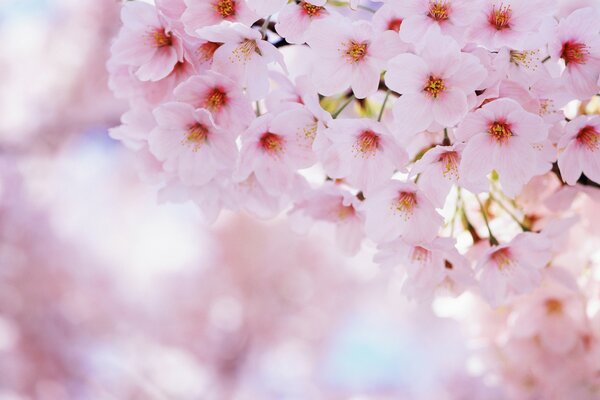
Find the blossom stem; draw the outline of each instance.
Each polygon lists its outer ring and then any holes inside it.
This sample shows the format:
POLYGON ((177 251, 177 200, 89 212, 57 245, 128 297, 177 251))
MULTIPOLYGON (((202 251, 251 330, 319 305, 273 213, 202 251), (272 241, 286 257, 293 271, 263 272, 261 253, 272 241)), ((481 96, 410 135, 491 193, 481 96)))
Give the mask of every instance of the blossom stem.
POLYGON ((380 122, 383 116, 384 111, 388 100, 391 93, 392 92, 388 89, 386 92, 386 94, 380 111, 378 117, 377 121, 380 122))
POLYGON ((491 230, 489 223, 488 215, 483 204, 477 195, 475 195, 476 198, 479 204, 482 215, 487 229, 488 230, 489 240, 490 245, 494 246, 499 244, 498 240, 496 239, 491 230))
POLYGON ((261 116, 260 102, 258 101, 255 102, 256 108, 256 116, 259 117, 261 116))
POLYGON ((267 38, 266 37, 266 32, 269 26, 269 24, 271 16, 267 16, 269 17, 265 18, 264 22, 261 27, 260 32, 263 39, 267 38))
POLYGON ((345 103, 343 103, 341 107, 336 111, 332 114, 332 118, 335 119, 339 116, 339 114, 354 100, 354 96, 350 96, 345 103))
POLYGON ((451 142, 448 135, 448 129, 446 128, 444 128, 444 138, 442 144, 443 146, 447 146, 451 145, 451 142))
POLYGON ((500 200, 496 198, 490 193, 490 199, 495 202, 519 225, 524 232, 530 231, 531 229, 529 228, 516 217, 516 215, 509 210, 508 207, 503 204, 500 200))

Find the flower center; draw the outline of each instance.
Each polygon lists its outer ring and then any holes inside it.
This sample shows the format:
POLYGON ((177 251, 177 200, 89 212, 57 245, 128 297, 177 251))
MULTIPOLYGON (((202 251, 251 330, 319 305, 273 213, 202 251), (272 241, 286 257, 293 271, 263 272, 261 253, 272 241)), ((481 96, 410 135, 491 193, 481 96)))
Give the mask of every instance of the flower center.
POLYGON ((351 216, 355 215, 355 210, 353 206, 351 205, 346 206, 342 204, 341 202, 337 212, 337 215, 340 220, 344 220, 351 216))
POLYGON ((194 148, 193 150, 196 151, 206 142, 208 138, 209 132, 208 128, 204 125, 197 122, 188 129, 186 139, 188 143, 193 144, 194 148))
POLYGON ((437 98, 440 94, 440 93, 444 92, 446 88, 443 79, 433 76, 429 76, 428 80, 423 90, 429 95, 434 98, 437 98))
POLYGON ((563 309, 563 307, 562 302, 558 299, 554 298, 550 298, 545 301, 545 306, 547 314, 561 314, 563 309))
POLYGON ((155 47, 160 48, 167 46, 171 46, 172 44, 172 39, 170 34, 168 33, 163 29, 158 29, 154 31, 152 35, 154 42, 155 47))
POLYGON ((411 256, 412 261, 424 264, 428 262, 431 254, 430 251, 420 246, 415 246, 413 249, 411 256))
POLYGON ((573 64, 585 64, 587 60, 589 53, 589 49, 585 44, 577 42, 570 41, 563 43, 560 56, 565 62, 566 65, 573 64))
POLYGON ((310 17, 318 17, 324 9, 324 7, 320 6, 316 6, 306 2, 302 2, 301 5, 303 12, 310 17))
POLYGON ((239 46, 234 49, 231 56, 230 55, 230 60, 234 62, 245 62, 249 61, 253 54, 258 54, 260 57, 262 54, 259 49, 255 40, 247 39, 241 42, 239 46))
POLYGON ((197 53, 201 61, 204 62, 208 61, 212 59, 215 52, 221 45, 221 43, 209 42, 207 42, 201 45, 200 45, 197 51, 197 53))
POLYGON ((361 42, 351 41, 348 45, 344 53, 347 60, 351 63, 356 63, 364 59, 367 53, 368 46, 368 42, 361 42))
POLYGON ((399 18, 392 18, 388 23, 387 29, 390 30, 392 30, 396 32, 399 32, 403 20, 399 18))
POLYGON ((510 125, 503 121, 495 121, 489 126, 488 132, 496 141, 502 144, 508 141, 508 140, 513 134, 510 128, 510 125))
POLYGON ((393 210, 399 213, 403 216, 404 220, 408 220, 412 215, 417 203, 416 193, 403 191, 399 193, 398 197, 396 199, 393 203, 393 210))
POLYGON ((495 263, 497 267, 501 270, 511 265, 512 263, 510 252, 508 248, 503 248, 501 249, 496 251, 491 254, 491 260, 495 263))
POLYGON ((236 13, 236 4, 234 0, 219 0, 213 6, 215 11, 224 19, 230 17, 234 16, 236 13))
POLYGON ((374 132, 370 130, 362 131, 354 145, 355 151, 364 155, 370 156, 378 149, 380 142, 380 137, 374 132))
POLYGON ((270 132, 266 132, 260 137, 259 141, 260 147, 267 153, 271 155, 278 155, 283 152, 284 139, 279 135, 270 132))
POLYGON ((211 111, 216 112, 220 111, 221 108, 227 103, 228 99, 226 93, 221 89, 216 87, 210 91, 206 98, 205 103, 205 108, 211 111))
POLYGON ((586 147, 589 151, 597 151, 600 147, 600 134, 593 126, 589 126, 589 125, 582 128, 578 133, 576 137, 577 142, 582 145, 586 147))
POLYGON ((427 16, 436 21, 443 21, 449 19, 449 7, 446 1, 441 1, 430 1, 429 6, 429 11, 427 16))
POLYGON ((501 4, 497 7, 494 5, 488 19, 489 23, 496 29, 500 31, 506 29, 510 28, 510 20, 512 12, 510 5, 506 6, 501 4))
POLYGON ((512 50, 510 52, 510 62, 518 66, 522 66, 527 69, 532 70, 537 69, 537 64, 539 61, 539 57, 536 55, 540 52, 538 50, 520 51, 512 50))
POLYGON ((450 179, 458 178, 458 153, 454 151, 451 151, 443 153, 439 156, 438 162, 442 163, 443 169, 443 173, 442 171, 444 177, 450 179))

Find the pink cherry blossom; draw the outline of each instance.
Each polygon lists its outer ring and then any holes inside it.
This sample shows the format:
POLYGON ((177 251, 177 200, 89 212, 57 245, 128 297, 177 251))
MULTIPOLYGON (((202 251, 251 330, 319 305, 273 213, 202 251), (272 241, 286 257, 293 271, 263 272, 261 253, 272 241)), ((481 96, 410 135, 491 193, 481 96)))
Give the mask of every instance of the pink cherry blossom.
POLYGON ((177 101, 187 103, 197 108, 203 108, 209 111, 217 124, 226 129, 231 129, 236 130, 245 129, 250 123, 254 117, 254 112, 250 102, 242 92, 234 81, 229 78, 214 71, 209 71, 204 74, 192 76, 187 80, 179 85, 174 91, 174 96, 177 101))
POLYGON ((239 23, 225 21, 218 25, 199 29, 197 33, 199 37, 213 43, 224 43, 214 52, 213 65, 213 70, 222 71, 226 74, 235 78, 242 84, 251 100, 257 100, 264 97, 269 89, 268 69, 266 64, 277 63, 285 70, 285 65, 281 53, 270 43, 262 39, 261 34, 257 31, 239 23))
POLYGON ((365 231, 368 237, 378 243, 390 242, 400 237, 406 240, 418 242, 432 240, 436 235, 442 223, 442 218, 436 211, 432 203, 420 189, 413 183, 394 180, 387 185, 369 195, 364 202, 365 219, 365 231))
POLYGON ((563 136, 559 139, 558 146, 561 152, 558 158, 558 164, 563 180, 570 185, 574 185, 582 173, 595 182, 600 183, 600 117, 596 116, 592 117, 581 116, 567 123, 565 127, 563 136))
POLYGON ((237 151, 234 140, 230 134, 215 125, 208 111, 204 110, 196 110, 189 104, 172 102, 162 105, 153 112, 159 126, 150 133, 148 140, 150 150, 159 160, 164 162, 164 166, 167 171, 176 171, 183 183, 190 185, 202 185, 208 182, 216 176, 218 172, 227 169, 232 169, 237 151))
POLYGON ((171 73, 177 62, 182 60, 183 54, 183 47, 180 39, 169 30, 160 20, 155 8, 147 3, 139 2, 127 2, 122 9, 121 16, 123 27, 117 39, 113 45, 112 50, 116 62, 134 67, 136 76, 143 81, 158 81, 171 73))
POLYGON ((305 135, 299 135, 295 129, 289 129, 285 117, 275 116, 271 114, 265 114, 253 121, 249 128, 242 135, 241 157, 236 176, 237 181, 243 181, 253 173, 259 183, 263 186, 265 190, 273 195, 281 194, 291 187, 297 169, 309 166, 311 161, 311 148, 305 144, 307 139, 305 135))
POLYGON ((518 308, 512 317, 511 334, 520 338, 539 338, 542 345, 550 352, 563 355, 572 350, 585 329, 584 324, 585 318, 584 307, 580 300, 575 294, 559 288, 539 290, 531 299, 518 308))
POLYGON ((323 153, 325 171, 332 178, 341 179, 360 190, 367 192, 388 181, 396 170, 403 170, 408 161, 408 156, 404 150, 397 145, 394 138, 384 127, 381 123, 368 119, 338 119, 330 122, 328 128, 320 132, 328 140, 328 145, 324 145, 319 151, 323 153))
POLYGON ((443 207, 447 196, 452 186, 456 184, 460 185, 459 172, 459 166, 461 158, 462 144, 448 146, 438 146, 426 152, 421 159, 418 160, 411 169, 409 177, 419 176, 418 184, 431 200, 436 207, 443 207))
POLYGON ((466 114, 469 108, 467 96, 471 95, 485 77, 486 72, 475 56, 461 52, 456 43, 449 37, 440 36, 435 31, 431 31, 424 40, 424 46, 418 54, 404 53, 393 58, 389 63, 389 68, 385 76, 385 82, 391 89, 403 95, 394 103, 394 121, 399 132, 411 135, 428 129, 433 126, 451 127, 457 124, 466 114))
POLYGON ((402 240, 397 240, 380 246, 379 251, 375 257, 375 261, 385 267, 400 266, 405 272, 406 277, 403 286, 403 292, 410 298, 421 300, 428 300, 432 299, 436 291, 443 288, 453 295, 459 295, 467 288, 474 285, 473 272, 466 258, 458 253, 452 240, 448 238, 437 238, 430 242, 408 243, 402 240))
POLYGON ((374 33, 371 25, 365 22, 352 22, 346 18, 334 17, 329 17, 313 22, 307 37, 307 43, 313 49, 315 57, 319 59, 319 63, 313 68, 312 77, 319 92, 324 95, 331 95, 351 87, 356 98, 364 98, 375 93, 379 85, 379 77, 385 66, 386 61, 402 50, 404 46, 395 32, 387 31, 380 33, 374 33))
POLYGON ((480 2, 476 0, 406 0, 398 3, 396 7, 399 13, 405 17, 402 22, 403 28, 400 32, 401 37, 404 41, 415 43, 419 41, 425 37, 429 29, 434 27, 439 29, 445 35, 450 36, 462 44, 466 29, 479 11, 481 7, 480 2))
POLYGON ((548 136, 548 127, 539 116, 524 111, 518 103, 510 99, 499 99, 491 102, 467 116, 457 131, 457 139, 466 143, 459 169, 463 187, 479 192, 486 189, 486 175, 495 169, 498 173, 501 185, 508 196, 515 196, 521 189, 535 174, 537 157, 534 145, 543 141, 548 136))
POLYGON ((597 9, 589 8, 583 8, 575 11, 566 18, 562 19, 554 31, 554 36, 548 44, 549 54, 555 59, 564 61, 565 68, 562 76, 567 88, 576 96, 581 99, 586 99, 599 92, 598 78, 600 74, 600 29, 597 22, 600 17, 600 13, 597 9))
POLYGON ((385 3, 374 13, 372 21, 375 30, 381 32, 388 30, 391 30, 396 32, 400 32, 401 26, 405 16, 400 12, 401 0, 390 0, 385 3))
POLYGON ((307 198, 296 203, 292 214, 304 214, 310 218, 316 220, 329 222, 335 224, 336 230, 336 240, 339 246, 349 254, 355 254, 360 248, 361 243, 364 236, 364 217, 361 211, 360 202, 358 198, 340 186, 331 182, 329 182, 318 190, 309 192, 307 198))
POLYGON ((291 2, 284 6, 279 15, 277 24, 275 26, 276 32, 290 43, 295 44, 301 44, 306 42, 307 34, 313 22, 323 18, 329 15, 329 11, 323 6, 318 6, 306 1, 302 1, 299 3, 291 2))
POLYGON ((478 8, 478 15, 473 21, 470 27, 469 34, 471 40, 476 41, 493 50, 506 46, 515 49, 519 49, 531 34, 539 28, 545 18, 551 15, 554 11, 554 2, 542 0, 521 1, 517 0, 483 0, 483 5, 478 8))
POLYGON ((530 292, 539 285, 541 278, 541 271, 550 260, 549 248, 550 242, 538 234, 528 232, 519 234, 510 243, 491 247, 479 261, 476 266, 477 276, 480 282, 482 295, 493 306, 498 306, 506 302, 508 296, 530 292))
POLYGON ((223 21, 238 22, 242 23, 246 25, 250 25, 260 18, 248 7, 245 0, 206 0, 202 1, 190 0, 184 0, 186 6, 185 10, 181 16, 181 20, 185 27, 186 32, 191 36, 195 36, 198 29, 209 26, 218 24, 223 21))

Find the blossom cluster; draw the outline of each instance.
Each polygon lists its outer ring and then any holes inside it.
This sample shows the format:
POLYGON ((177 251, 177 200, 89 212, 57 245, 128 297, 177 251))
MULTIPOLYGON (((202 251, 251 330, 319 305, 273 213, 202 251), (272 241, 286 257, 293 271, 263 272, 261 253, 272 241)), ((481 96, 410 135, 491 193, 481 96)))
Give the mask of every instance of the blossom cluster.
POLYGON ((376 245, 375 261, 383 266, 400 267, 405 275, 404 290, 408 297, 430 300, 439 291, 459 294, 468 289, 498 307, 553 280, 564 283, 576 277, 556 263, 558 247, 578 216, 570 205, 578 193, 594 193, 600 182, 600 120, 597 95, 600 91, 600 6, 596 3, 531 0, 387 0, 380 2, 305 0, 156 0, 155 4, 138 1, 125 2, 121 11, 122 29, 113 44, 109 63, 110 85, 117 97, 128 99, 129 109, 111 135, 136 152, 144 178, 160 186, 159 199, 166 201, 194 201, 208 221, 214 221, 222 209, 241 210, 264 219, 287 213, 300 227, 323 221, 335 226, 340 244, 352 255, 366 243, 376 245), (544 205, 549 198, 561 207, 544 205))

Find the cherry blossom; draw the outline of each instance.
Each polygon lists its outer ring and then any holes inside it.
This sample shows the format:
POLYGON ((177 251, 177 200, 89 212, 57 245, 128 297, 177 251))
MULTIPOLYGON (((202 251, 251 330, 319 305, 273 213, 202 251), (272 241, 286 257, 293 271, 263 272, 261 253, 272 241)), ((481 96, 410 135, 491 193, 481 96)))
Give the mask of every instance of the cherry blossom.
POLYGON ((395 123, 399 125, 397 130, 404 134, 414 134, 429 129, 433 126, 450 127, 456 125, 466 114, 469 109, 468 98, 485 78, 486 72, 475 56, 461 52, 457 44, 450 38, 441 36, 433 30, 424 40, 423 47, 417 54, 403 53, 390 60, 389 69, 385 76, 385 82, 389 87, 402 95, 394 104, 395 123))
POLYGON ((586 176, 596 182, 600 182, 600 118, 581 116, 567 123, 563 136, 560 139, 558 145, 561 150, 558 160, 558 164, 563 178, 569 185, 574 185, 583 172, 586 176))

